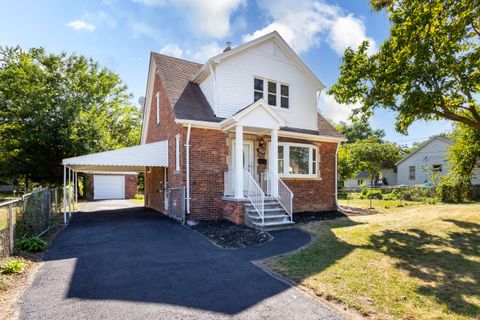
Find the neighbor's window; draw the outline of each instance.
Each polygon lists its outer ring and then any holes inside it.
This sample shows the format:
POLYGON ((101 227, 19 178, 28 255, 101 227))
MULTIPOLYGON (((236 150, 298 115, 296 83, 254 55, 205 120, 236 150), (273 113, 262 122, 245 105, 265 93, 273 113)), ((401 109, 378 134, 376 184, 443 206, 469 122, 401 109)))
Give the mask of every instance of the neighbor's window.
POLYGON ((159 124, 160 120, 160 107, 159 92, 157 92, 156 97, 156 123, 159 124))
POLYGON ((317 167, 318 163, 317 156, 318 148, 312 145, 291 143, 283 143, 278 147, 279 171, 279 176, 302 177, 317 177, 317 167))
POLYGON ((176 155, 175 161, 176 165, 176 171, 179 171, 180 169, 180 136, 178 133, 175 137, 176 155))
POLYGON ((432 168, 433 173, 441 173, 442 171, 442 165, 433 165, 432 168))
POLYGON ((263 94, 264 83, 263 79, 255 78, 254 81, 254 103, 262 98, 263 98, 264 92, 263 94))
POLYGON ((269 81, 268 82, 268 104, 272 106, 276 106, 277 105, 276 100, 277 102, 277 83, 269 81))
POLYGON ((409 166, 409 180, 415 180, 415 173, 416 169, 415 168, 417 167, 413 166, 409 166))

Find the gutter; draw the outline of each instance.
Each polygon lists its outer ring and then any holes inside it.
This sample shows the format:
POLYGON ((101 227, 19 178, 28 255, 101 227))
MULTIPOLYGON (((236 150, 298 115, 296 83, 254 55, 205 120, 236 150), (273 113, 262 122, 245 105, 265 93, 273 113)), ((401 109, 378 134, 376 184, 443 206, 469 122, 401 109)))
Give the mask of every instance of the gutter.
POLYGON ((189 157, 190 153, 190 141, 191 127, 191 123, 188 124, 187 132, 186 145, 185 143, 186 151, 186 213, 189 214, 190 212, 190 161, 189 157))

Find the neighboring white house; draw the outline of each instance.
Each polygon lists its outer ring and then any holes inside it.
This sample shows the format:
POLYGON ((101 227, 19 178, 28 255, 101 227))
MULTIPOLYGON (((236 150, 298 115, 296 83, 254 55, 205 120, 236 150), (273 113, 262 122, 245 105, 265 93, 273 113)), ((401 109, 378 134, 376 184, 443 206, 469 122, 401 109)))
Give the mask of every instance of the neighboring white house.
MULTIPOLYGON (((352 189, 364 187, 367 187, 371 185, 371 180, 370 180, 367 172, 361 171, 354 177, 350 179, 346 179, 344 185, 345 189, 352 189)), ((382 169, 379 181, 384 181, 387 183, 383 186, 393 186, 397 184, 397 177, 396 170, 392 168, 387 169, 382 169)))
POLYGON ((396 163, 397 169, 397 185, 414 185, 423 184, 429 182, 432 173, 437 172, 443 177, 447 174, 449 169, 447 161, 448 152, 448 148, 453 142, 447 138, 440 136, 434 136, 422 144, 415 150, 396 163))
MULTIPOLYGON (((412 185, 423 184, 430 181, 430 177, 433 172, 437 172, 443 177, 448 173, 449 169, 447 160, 448 154, 448 147, 454 143, 447 138, 440 136, 434 136, 422 144, 415 150, 396 163, 397 169, 397 185, 412 185)), ((475 185, 480 183, 480 168, 476 168, 471 182, 475 185)))

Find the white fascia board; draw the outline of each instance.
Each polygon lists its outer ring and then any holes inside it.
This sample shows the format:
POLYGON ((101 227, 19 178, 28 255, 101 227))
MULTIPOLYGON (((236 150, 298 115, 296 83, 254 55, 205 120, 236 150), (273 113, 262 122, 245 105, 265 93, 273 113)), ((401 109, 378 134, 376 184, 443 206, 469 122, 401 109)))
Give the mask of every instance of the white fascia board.
POLYGON ((326 86, 313 72, 279 34, 276 30, 272 32, 260 37, 240 45, 226 52, 217 55, 209 59, 199 70, 192 79, 192 82, 198 83, 209 73, 210 64, 219 64, 224 59, 228 58, 241 52, 271 39, 273 39, 282 50, 296 65, 310 80, 319 91, 323 90, 326 86))

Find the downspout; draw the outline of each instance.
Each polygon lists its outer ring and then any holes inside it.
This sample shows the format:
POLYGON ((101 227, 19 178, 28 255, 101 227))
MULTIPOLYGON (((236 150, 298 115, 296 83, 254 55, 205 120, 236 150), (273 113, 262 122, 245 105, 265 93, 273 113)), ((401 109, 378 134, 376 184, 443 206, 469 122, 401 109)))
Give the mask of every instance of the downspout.
POLYGON ((336 148, 335 159, 335 205, 337 209, 338 207, 338 152, 340 145, 341 142, 339 141, 336 148))
POLYGON ((190 212, 190 161, 189 157, 190 151, 190 141, 191 127, 191 123, 188 123, 187 133, 186 144, 185 143, 186 151, 186 211, 188 215, 190 212))

